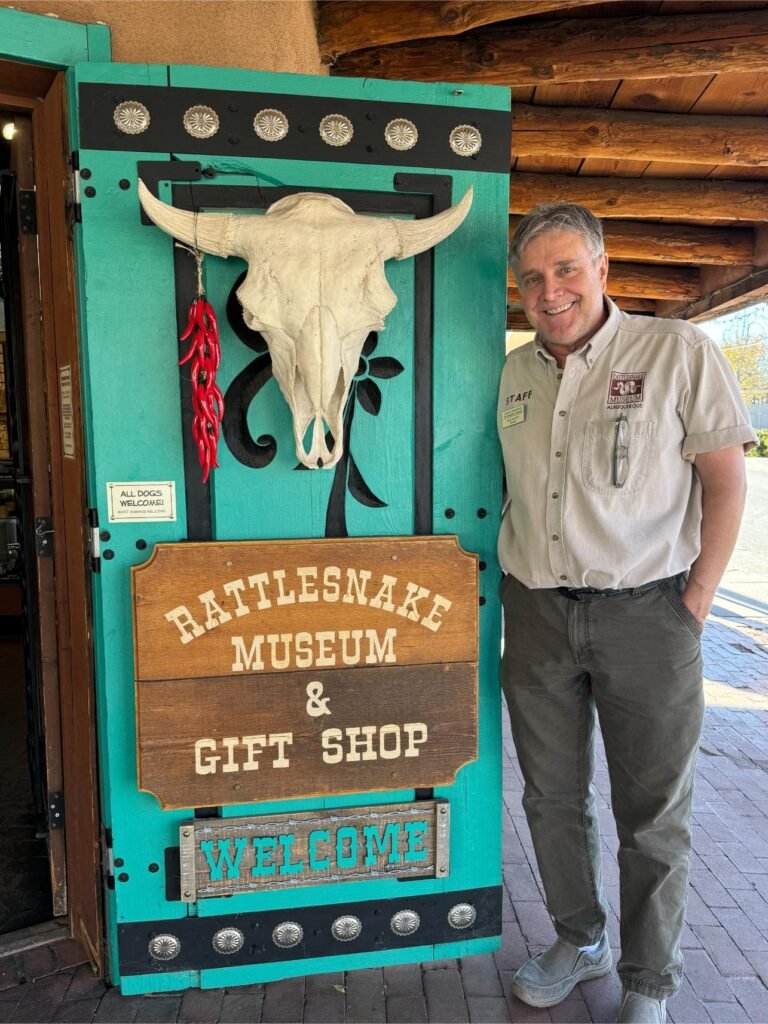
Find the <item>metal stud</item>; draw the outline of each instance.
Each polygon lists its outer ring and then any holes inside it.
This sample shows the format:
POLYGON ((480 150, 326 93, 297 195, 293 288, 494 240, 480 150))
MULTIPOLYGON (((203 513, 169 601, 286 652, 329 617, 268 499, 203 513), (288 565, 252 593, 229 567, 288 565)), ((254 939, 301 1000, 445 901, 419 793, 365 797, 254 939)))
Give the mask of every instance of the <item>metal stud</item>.
POLYGON ((392 149, 399 151, 406 151, 412 149, 418 141, 418 129, 413 122, 405 118, 397 118, 388 122, 384 132, 385 140, 392 149))
POLYGON ((451 132, 449 138, 449 144, 454 153, 463 157, 470 157, 475 155, 480 151, 482 144, 482 136, 479 130, 475 126, 467 124, 463 124, 454 128, 451 132))
POLYGON ((399 936, 404 937, 414 934, 418 929, 420 925, 420 918, 417 912, 409 909, 397 912, 393 915, 390 922, 390 926, 393 933, 399 936))
POLYGON ((153 937, 150 942, 148 947, 151 957, 156 960, 165 961, 169 961, 177 957, 181 950, 181 943, 177 936, 167 933, 163 933, 153 937))
POLYGON ((467 903, 460 903, 453 906, 448 913, 448 921, 450 926, 455 929, 460 930, 468 928, 474 924, 477 914, 475 907, 467 903))
POLYGON ((183 125, 188 134, 197 139, 208 139, 217 133, 220 125, 219 116, 213 108, 202 105, 197 105, 186 109, 183 118, 183 125))
POLYGON ((323 141, 330 146, 339 147, 347 145, 352 139, 354 132, 352 122, 346 116, 339 114, 331 114, 322 119, 319 126, 319 132, 323 141))
POLYGON ((219 953, 223 955, 230 955, 239 951, 243 946, 245 938, 243 933, 240 929, 233 927, 226 927, 217 931, 214 935, 212 941, 213 948, 219 953))
POLYGON ((304 934, 302 926, 296 922, 292 921, 284 921, 277 925, 272 932, 272 939, 274 944, 282 948, 292 948, 299 944, 303 939, 304 934))
POLYGON ((362 923, 360 919, 353 915, 343 915, 335 920, 331 927, 331 931, 334 938, 341 942, 348 942, 358 938, 362 930, 362 923))
POLYGON ((288 133, 289 125, 287 116, 281 110, 270 108, 264 108, 255 115, 253 122, 254 131, 259 138, 268 142, 276 142, 285 138, 288 133))
POLYGON ((148 108, 143 104, 137 101, 125 101, 118 104, 115 108, 113 114, 114 123, 120 132, 130 135, 140 134, 147 130, 151 120, 148 108))

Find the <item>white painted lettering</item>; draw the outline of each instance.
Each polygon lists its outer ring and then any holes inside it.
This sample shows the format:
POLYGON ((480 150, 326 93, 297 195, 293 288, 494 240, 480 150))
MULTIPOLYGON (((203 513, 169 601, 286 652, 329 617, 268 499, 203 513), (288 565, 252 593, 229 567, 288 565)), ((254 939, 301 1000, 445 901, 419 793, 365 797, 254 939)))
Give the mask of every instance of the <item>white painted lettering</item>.
POLYGON ((193 639, 203 634, 206 630, 194 620, 186 606, 181 605, 165 614, 165 620, 174 622, 180 631, 180 639, 182 644, 187 644, 193 639))
POLYGON ((198 600, 203 604, 206 614, 205 629, 211 630, 227 622, 232 620, 232 615, 224 610, 215 599, 215 595, 213 589, 199 595, 198 600))
POLYGON ((241 594, 245 587, 245 582, 242 578, 228 582, 223 585, 223 589, 227 596, 234 597, 236 602, 235 615, 239 617, 249 614, 250 608, 242 602, 241 594))

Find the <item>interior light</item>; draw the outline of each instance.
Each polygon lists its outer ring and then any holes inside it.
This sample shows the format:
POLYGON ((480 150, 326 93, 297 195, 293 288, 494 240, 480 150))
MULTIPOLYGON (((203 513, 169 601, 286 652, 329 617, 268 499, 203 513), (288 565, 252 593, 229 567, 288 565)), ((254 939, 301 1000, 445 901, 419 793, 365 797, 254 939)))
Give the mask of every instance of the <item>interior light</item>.
POLYGON ((3 138, 9 141, 13 139, 17 131, 16 126, 14 122, 8 122, 3 125, 2 130, 2 134, 3 138))

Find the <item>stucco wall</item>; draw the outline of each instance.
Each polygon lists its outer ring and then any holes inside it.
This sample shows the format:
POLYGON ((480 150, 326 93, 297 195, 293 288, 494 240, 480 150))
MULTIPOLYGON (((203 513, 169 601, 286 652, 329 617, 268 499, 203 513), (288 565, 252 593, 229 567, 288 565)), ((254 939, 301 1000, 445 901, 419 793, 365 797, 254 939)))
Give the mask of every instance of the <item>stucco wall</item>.
POLYGON ((0 0, 0 5, 37 14, 52 13, 63 19, 81 22, 105 22, 112 31, 113 60, 121 62, 142 63, 197 64, 323 75, 328 71, 321 66, 316 38, 314 0, 11 0, 0 0))

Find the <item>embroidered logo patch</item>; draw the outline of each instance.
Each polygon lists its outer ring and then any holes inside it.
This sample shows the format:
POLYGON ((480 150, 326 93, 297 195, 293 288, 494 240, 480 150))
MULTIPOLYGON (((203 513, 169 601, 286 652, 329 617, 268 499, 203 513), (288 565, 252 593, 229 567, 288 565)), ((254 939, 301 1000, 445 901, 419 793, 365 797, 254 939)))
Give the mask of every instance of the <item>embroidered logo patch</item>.
POLYGON ((624 372, 612 371, 610 379, 607 406, 611 408, 641 405, 643 401, 644 383, 646 372, 624 372))

